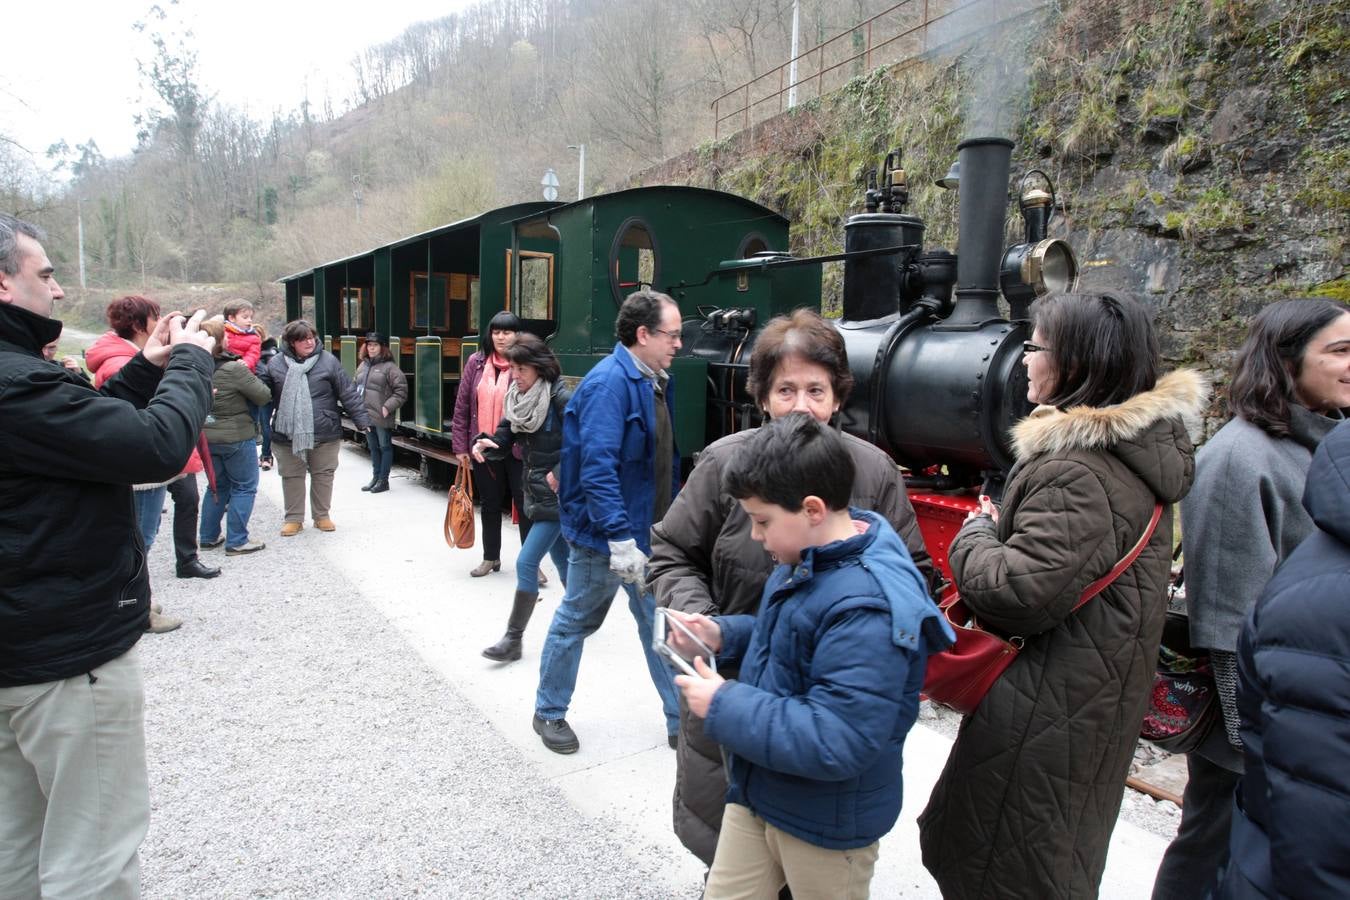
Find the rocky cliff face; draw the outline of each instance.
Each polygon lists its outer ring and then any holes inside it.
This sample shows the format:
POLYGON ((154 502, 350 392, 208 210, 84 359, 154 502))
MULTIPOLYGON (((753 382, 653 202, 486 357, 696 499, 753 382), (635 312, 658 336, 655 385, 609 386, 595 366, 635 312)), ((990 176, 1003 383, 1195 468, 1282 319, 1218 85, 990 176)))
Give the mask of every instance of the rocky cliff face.
MULTIPOLYGON (((1016 141, 1013 172, 1043 169, 1057 184, 1059 208, 1050 231, 1069 240, 1079 254, 1083 287, 1130 290, 1153 307, 1168 364, 1204 368, 1222 385, 1251 313, 1279 298, 1319 295, 1350 301, 1348 229, 1350 223, 1350 6, 1342 2, 1258 0, 1177 0, 1173 2, 1066 0, 912 63, 871 73, 830 95, 719 143, 708 144, 642 174, 635 183, 690 183, 741 193, 781 211, 794 222, 794 252, 810 254, 841 250, 843 217, 860 209, 866 174, 891 147, 900 147, 911 184, 911 212, 927 219, 927 246, 955 246, 956 197, 932 185, 954 158, 959 139, 979 133, 1007 134, 1016 141)), ((839 272, 826 269, 826 307, 838 304, 839 272)), ((1223 408, 1216 400, 1213 423, 1222 422, 1223 408)), ((1020 227, 1010 212, 1010 239, 1020 227)))

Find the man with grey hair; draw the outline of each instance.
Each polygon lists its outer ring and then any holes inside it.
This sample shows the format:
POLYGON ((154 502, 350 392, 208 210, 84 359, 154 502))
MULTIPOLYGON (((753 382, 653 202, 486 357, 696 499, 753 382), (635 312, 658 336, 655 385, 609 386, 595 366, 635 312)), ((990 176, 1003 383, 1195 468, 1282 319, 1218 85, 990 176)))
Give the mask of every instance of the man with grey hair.
POLYGON ((144 548, 133 514, 131 484, 166 480, 181 471, 210 408, 213 340, 197 328, 202 317, 165 316, 138 355, 99 389, 41 354, 63 327, 51 314, 63 295, 37 226, 0 212, 0 572, 0 817, 0 898, 68 897, 129 898, 140 894, 138 849, 149 825, 149 805, 143 722, 143 683, 135 644, 146 627, 151 603, 144 548))

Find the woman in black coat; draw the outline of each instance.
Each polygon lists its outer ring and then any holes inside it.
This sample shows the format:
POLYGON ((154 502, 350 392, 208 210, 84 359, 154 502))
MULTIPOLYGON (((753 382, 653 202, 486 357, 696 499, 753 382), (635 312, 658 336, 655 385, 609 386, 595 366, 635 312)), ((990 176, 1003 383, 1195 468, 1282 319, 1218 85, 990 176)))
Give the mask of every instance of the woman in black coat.
POLYGON ((560 380, 560 366, 549 347, 536 336, 522 331, 503 353, 512 370, 513 380, 505 399, 503 417, 493 436, 480 435, 471 448, 476 462, 508 458, 514 443, 522 448, 523 484, 523 511, 533 525, 524 539, 516 564, 517 585, 505 635, 500 641, 483 651, 484 656, 495 661, 508 662, 520 659, 523 632, 538 600, 540 577, 539 565, 545 553, 550 555, 565 586, 568 567, 568 548, 561 532, 557 486, 557 471, 562 445, 563 412, 572 393, 560 380))
MULTIPOLYGON (((1246 770, 1238 789, 1232 823, 1229 861, 1217 896, 1224 899, 1289 897, 1345 898, 1350 892, 1350 767, 1350 537, 1350 424, 1342 423, 1322 442, 1311 463, 1303 502, 1317 528, 1288 558, 1267 587, 1245 627, 1238 647, 1240 687, 1238 700, 1246 770)), ((1347 346, 1346 381, 1350 385, 1350 350, 1347 346)))

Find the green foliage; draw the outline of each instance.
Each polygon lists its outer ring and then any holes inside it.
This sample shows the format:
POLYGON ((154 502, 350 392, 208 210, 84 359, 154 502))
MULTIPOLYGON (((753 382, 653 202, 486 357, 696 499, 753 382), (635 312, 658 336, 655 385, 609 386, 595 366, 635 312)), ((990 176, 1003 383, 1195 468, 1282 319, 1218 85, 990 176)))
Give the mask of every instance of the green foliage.
POLYGON ((1350 303, 1350 277, 1343 277, 1338 279, 1314 285, 1305 292, 1306 296, 1326 297, 1337 300, 1343 303, 1350 303))
POLYGON ((462 157, 447 162, 436 172, 418 181, 415 195, 418 199, 411 223, 419 231, 443 225, 492 208, 497 205, 496 191, 491 164, 485 160, 462 157))

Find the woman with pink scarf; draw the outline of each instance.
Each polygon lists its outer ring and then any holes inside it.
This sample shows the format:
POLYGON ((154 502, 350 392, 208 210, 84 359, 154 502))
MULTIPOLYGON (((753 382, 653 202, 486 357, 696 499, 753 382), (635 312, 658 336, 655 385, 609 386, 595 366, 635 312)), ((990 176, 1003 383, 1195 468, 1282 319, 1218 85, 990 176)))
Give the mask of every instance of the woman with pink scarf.
MULTIPOLYGON (((481 537, 484 560, 469 573, 476 578, 501 570, 501 520, 510 500, 519 513, 519 524, 522 543, 528 535, 531 523, 523 511, 521 448, 517 445, 505 459, 474 462, 469 454, 476 436, 494 434, 503 416, 507 391, 512 381, 510 365, 502 354, 522 328, 520 319, 508 310, 495 314, 485 329, 488 338, 466 363, 458 389, 451 430, 452 448, 461 466, 472 466, 476 492, 481 505, 481 537)), ((539 584, 546 584, 544 573, 539 571, 539 584)))

